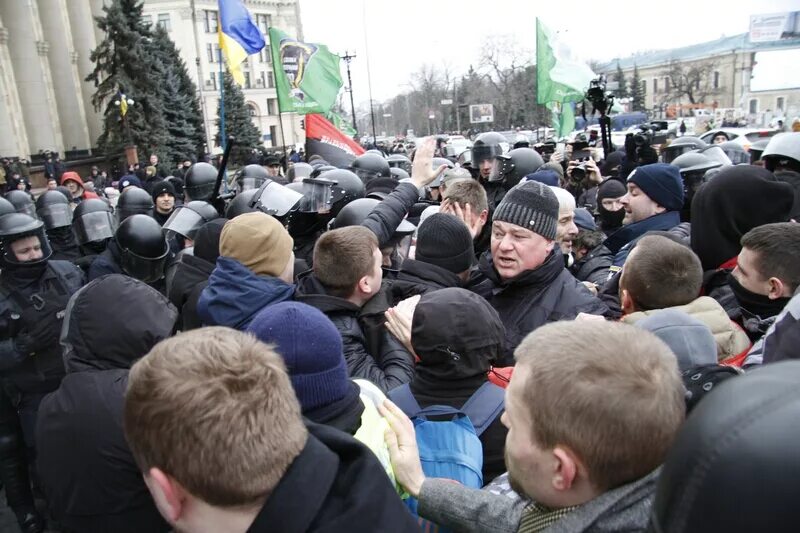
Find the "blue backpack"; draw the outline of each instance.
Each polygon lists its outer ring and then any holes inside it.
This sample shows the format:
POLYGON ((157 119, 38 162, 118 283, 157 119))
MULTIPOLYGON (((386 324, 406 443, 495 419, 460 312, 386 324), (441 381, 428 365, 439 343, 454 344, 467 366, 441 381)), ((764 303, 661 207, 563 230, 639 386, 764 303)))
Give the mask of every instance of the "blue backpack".
MULTIPOLYGON (((483 484, 482 472, 483 460, 483 450, 479 437, 504 409, 504 389, 487 381, 468 399, 461 409, 436 404, 423 409, 419 406, 407 383, 388 392, 388 396, 414 423, 416 435, 423 471, 427 477, 452 479, 469 488, 481 488, 483 484), (428 417, 438 417, 452 415, 452 419, 439 421, 428 420, 428 417)), ((417 518, 424 532, 444 532, 449 531, 424 519, 417 518)), ((418 516, 416 498, 407 498, 406 503, 413 515, 418 516)))

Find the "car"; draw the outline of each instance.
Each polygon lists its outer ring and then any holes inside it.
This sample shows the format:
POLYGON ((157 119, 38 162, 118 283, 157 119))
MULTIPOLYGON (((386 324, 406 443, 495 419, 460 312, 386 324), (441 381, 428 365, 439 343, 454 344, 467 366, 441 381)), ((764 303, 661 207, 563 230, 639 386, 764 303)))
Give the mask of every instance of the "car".
POLYGON ((729 140, 741 145, 744 149, 749 151, 750 145, 756 141, 770 138, 779 132, 779 130, 767 128, 715 128, 701 135, 700 139, 709 144, 712 144, 714 136, 721 132, 726 134, 729 140))

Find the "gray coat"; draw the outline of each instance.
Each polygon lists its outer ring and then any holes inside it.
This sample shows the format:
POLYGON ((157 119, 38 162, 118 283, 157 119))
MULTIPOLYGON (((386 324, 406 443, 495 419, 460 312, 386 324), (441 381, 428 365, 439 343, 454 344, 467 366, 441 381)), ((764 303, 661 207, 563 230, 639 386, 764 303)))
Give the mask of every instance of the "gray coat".
MULTIPOLYGON (((497 494, 484 490, 474 490, 444 479, 427 479, 422 485, 418 509, 419 515, 459 533, 516 533, 524 509, 528 501, 497 494)), ((659 468, 645 477, 607 492, 578 507, 546 529, 542 533, 574 533, 583 532, 602 533, 643 531, 647 527, 651 506, 654 498, 659 468)))

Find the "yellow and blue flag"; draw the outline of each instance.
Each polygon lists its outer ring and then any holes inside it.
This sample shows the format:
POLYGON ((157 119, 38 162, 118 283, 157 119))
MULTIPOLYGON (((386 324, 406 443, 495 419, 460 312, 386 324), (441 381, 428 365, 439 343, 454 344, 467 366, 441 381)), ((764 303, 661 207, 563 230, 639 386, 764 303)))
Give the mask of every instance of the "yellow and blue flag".
POLYGON ((247 56, 257 53, 265 47, 265 38, 253 20, 252 16, 241 0, 218 0, 219 14, 218 36, 221 50, 233 79, 240 85, 244 84, 244 75, 241 70, 240 66, 247 56))

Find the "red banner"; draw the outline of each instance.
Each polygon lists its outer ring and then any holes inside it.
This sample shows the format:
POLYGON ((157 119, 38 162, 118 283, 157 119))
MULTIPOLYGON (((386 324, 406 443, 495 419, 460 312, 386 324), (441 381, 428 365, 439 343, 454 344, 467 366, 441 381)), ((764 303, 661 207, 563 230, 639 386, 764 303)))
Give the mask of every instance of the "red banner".
POLYGON ((307 159, 314 155, 318 155, 330 164, 340 168, 348 167, 355 158, 365 152, 361 146, 339 130, 329 121, 319 114, 309 114, 305 116, 306 136, 306 155, 307 159))

